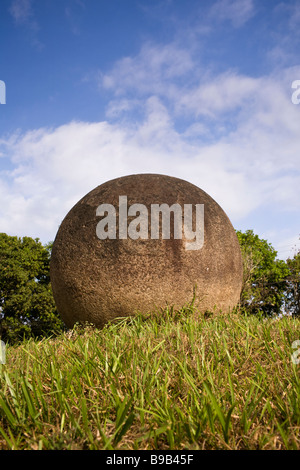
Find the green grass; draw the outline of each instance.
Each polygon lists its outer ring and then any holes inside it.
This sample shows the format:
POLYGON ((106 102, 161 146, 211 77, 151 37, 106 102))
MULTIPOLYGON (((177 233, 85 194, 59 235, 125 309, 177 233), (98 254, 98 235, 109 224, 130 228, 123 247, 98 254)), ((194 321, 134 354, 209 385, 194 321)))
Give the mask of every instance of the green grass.
POLYGON ((14 347, 9 345, 6 350, 6 364, 0 366, 0 449, 261 449, 300 449, 300 364, 294 364, 290 357, 295 351, 291 344, 300 338, 299 319, 289 318, 265 320, 235 312, 228 314, 199 314, 190 306, 178 312, 168 309, 163 313, 124 319, 97 331, 91 327, 77 328, 58 337, 36 341, 31 340, 14 347))

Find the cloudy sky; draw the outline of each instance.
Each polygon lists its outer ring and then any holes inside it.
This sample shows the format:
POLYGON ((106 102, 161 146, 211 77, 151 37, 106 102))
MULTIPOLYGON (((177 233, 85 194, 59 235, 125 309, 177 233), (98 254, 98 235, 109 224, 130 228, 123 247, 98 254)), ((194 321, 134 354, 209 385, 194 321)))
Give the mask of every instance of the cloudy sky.
POLYGON ((132 173, 161 173, 182 178, 195 184, 206 191, 223 207, 237 230, 251 229, 274 246, 280 258, 292 256, 296 247, 300 248, 300 106, 300 20, 300 0, 0 0, 0 102, 0 185, 0 231, 12 235, 38 237, 45 243, 53 239, 64 216, 81 197, 98 185, 113 178, 132 173))

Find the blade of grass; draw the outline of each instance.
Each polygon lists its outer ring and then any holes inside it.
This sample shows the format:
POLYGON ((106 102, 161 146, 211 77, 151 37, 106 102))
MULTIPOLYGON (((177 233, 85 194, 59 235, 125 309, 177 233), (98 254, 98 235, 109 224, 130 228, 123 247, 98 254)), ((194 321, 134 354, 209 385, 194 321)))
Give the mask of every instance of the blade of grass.
POLYGON ((205 381, 203 385, 211 401, 213 408, 219 419, 222 429, 224 437, 226 443, 228 443, 229 433, 230 421, 232 412, 236 405, 234 404, 230 407, 227 413, 227 415, 225 415, 222 409, 217 402, 217 401, 209 386, 205 381))
POLYGON ((184 375, 184 377, 187 381, 195 393, 197 397, 201 399, 202 398, 201 394, 201 390, 198 389, 194 381, 194 379, 180 361, 174 356, 172 356, 172 358, 177 364, 182 371, 184 375))
POLYGON ((152 437, 156 437, 163 433, 167 432, 168 428, 169 428, 169 424, 165 424, 156 429, 152 429, 145 433, 143 433, 143 435, 136 439, 135 442, 138 443, 142 442, 142 441, 150 439, 152 437))
POLYGON ((16 391, 14 386, 13 385, 7 372, 4 373, 5 380, 9 390, 10 394, 12 398, 16 415, 18 420, 20 420, 22 415, 22 412, 19 399, 18 399, 16 391))
POLYGON ((124 423, 125 424, 120 425, 114 437, 113 442, 114 445, 118 444, 131 426, 135 418, 135 416, 134 412, 131 412, 124 423))
POLYGON ((31 397, 31 391, 32 387, 30 385, 26 380, 24 376, 22 376, 21 379, 21 386, 22 392, 26 402, 28 411, 31 418, 32 418, 33 422, 35 422, 38 417, 41 413, 36 409, 35 408, 33 401, 31 397))
POLYGON ((116 414, 116 423, 115 421, 116 429, 114 435, 113 442, 113 446, 119 443, 125 434, 132 424, 135 417, 134 412, 130 412, 128 417, 126 419, 126 416, 131 408, 132 410, 133 397, 126 396, 122 402, 118 396, 117 401, 118 399, 116 414))
POLYGON ((6 443, 7 443, 10 450, 18 450, 18 444, 15 439, 10 429, 8 429, 10 436, 8 436, 8 435, 0 425, 0 433, 4 439, 6 443))
POLYGON ((285 433, 282 426, 279 424, 278 420, 275 420, 275 422, 276 426, 280 433, 282 439, 285 446, 286 450, 289 450, 289 446, 288 437, 285 433))
POLYGON ((0 406, 4 413, 9 423, 14 427, 19 423, 19 419, 13 413, 10 407, 5 398, 0 397, 0 406))

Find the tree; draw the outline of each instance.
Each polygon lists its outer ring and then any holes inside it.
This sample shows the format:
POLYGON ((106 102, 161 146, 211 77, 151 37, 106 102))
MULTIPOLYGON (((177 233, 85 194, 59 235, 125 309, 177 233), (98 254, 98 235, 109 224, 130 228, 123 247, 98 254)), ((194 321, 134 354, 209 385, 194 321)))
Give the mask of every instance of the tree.
POLYGON ((286 300, 285 305, 286 311, 290 313, 295 316, 300 316, 300 251, 292 258, 288 258, 286 262, 289 270, 286 283, 286 300))
POLYGON ((43 246, 39 240, 28 237, 20 238, 1 233, 0 238, 0 336, 5 341, 14 342, 25 337, 46 335, 52 332, 62 331, 64 325, 57 312, 51 289, 50 278, 50 257, 52 244, 43 246))
POLYGON ((285 261, 276 259, 277 253, 270 243, 265 240, 261 239, 251 230, 248 230, 244 233, 237 231, 237 235, 240 243, 243 260, 243 284, 240 301, 241 307, 254 314, 261 313, 266 315, 279 314, 283 308, 285 297, 286 283, 286 279, 289 274, 289 269, 285 261))

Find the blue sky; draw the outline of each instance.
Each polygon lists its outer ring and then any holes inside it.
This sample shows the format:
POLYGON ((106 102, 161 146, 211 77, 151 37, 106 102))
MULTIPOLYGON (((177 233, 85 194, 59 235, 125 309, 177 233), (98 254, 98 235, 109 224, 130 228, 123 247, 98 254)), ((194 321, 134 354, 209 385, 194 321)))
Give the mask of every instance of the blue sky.
POLYGON ((300 0, 255 0, 0 0, 0 78, 6 85, 6 104, 0 104, 0 231, 13 235, 38 237, 44 242, 53 240, 61 221, 71 207, 91 189, 110 179, 127 174, 151 172, 180 177, 204 189, 223 207, 237 230, 251 229, 274 246, 282 259, 293 255, 295 247, 300 248, 300 105, 292 102, 292 83, 300 78, 300 0))

